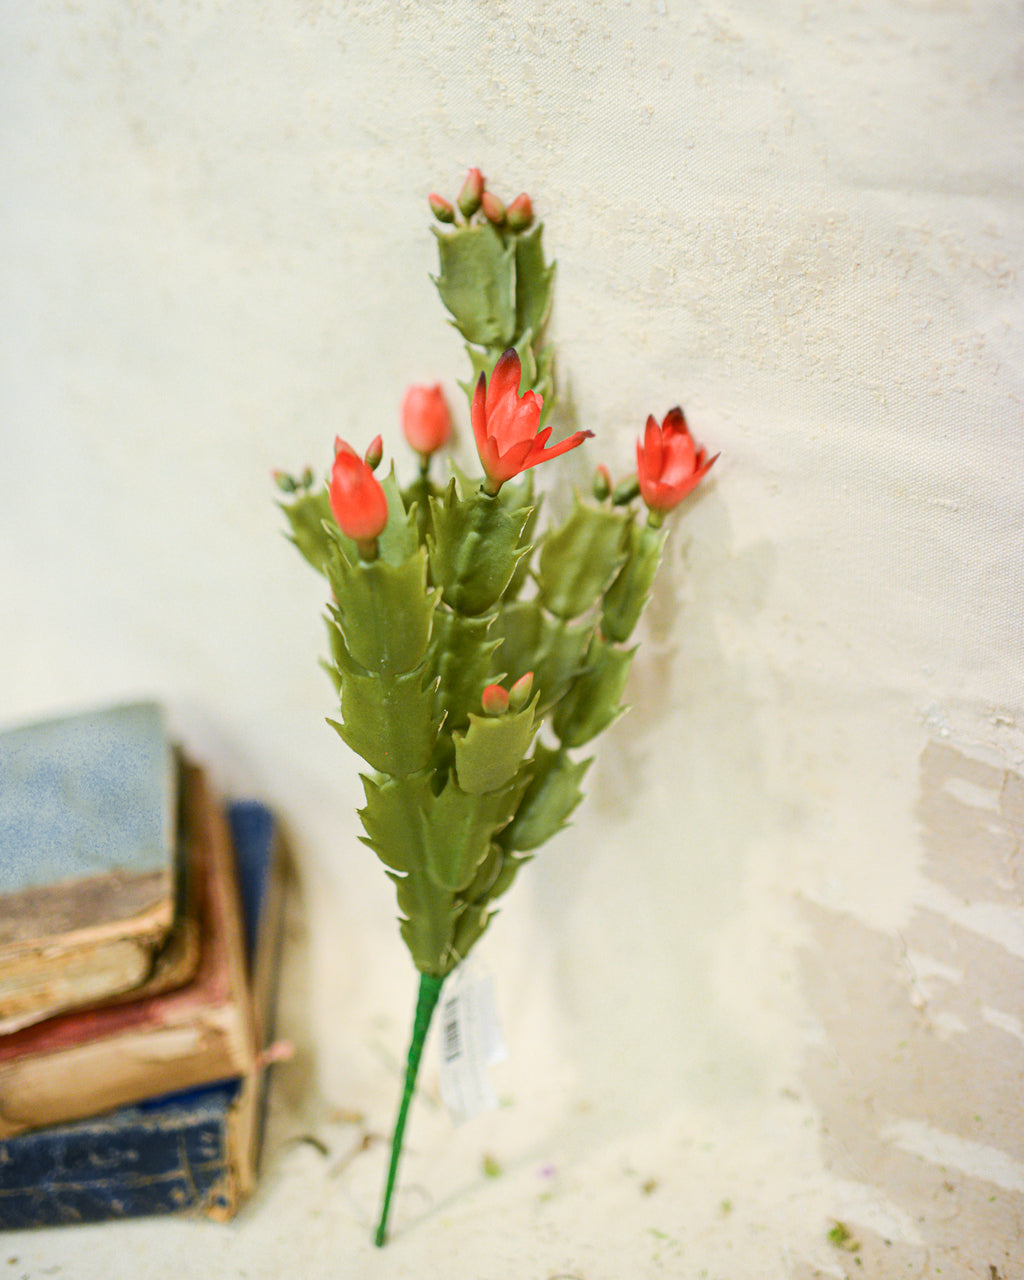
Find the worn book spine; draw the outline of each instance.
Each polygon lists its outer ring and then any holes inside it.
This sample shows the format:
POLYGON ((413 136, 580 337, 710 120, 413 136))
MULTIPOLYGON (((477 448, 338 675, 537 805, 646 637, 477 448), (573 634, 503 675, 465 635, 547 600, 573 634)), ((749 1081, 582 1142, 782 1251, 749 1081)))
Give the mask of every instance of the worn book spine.
MULTIPOLYGON (((261 1142, 267 1078, 264 1056, 255 1056, 248 1072, 233 1079, 143 1102, 93 1118, 24 1133, 0 1143, 0 1230, 101 1221, 170 1213, 197 1212, 219 1220, 230 1218, 253 1190, 261 1142)), ((247 969, 253 980, 263 975, 256 1005, 263 1046, 271 1039, 279 954, 283 895, 281 851, 272 814, 262 805, 247 801, 229 809, 242 897, 246 910, 247 969)))
POLYGON ((25 1130, 81 1119, 158 1094, 187 1089, 246 1074, 256 1053, 256 1032, 246 961, 243 919, 229 829, 223 812, 211 799, 201 770, 188 766, 184 769, 189 798, 186 806, 195 834, 200 925, 200 956, 194 979, 176 990, 129 1003, 69 1013, 0 1038, 0 1139, 25 1130))

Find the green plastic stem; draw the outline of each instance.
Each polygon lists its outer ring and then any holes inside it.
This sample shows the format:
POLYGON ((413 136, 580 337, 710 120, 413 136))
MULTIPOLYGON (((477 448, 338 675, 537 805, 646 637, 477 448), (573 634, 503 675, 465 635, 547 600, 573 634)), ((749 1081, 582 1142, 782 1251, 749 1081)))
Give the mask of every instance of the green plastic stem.
POLYGON ((423 1048, 434 1010, 438 1001, 444 981, 443 977, 421 973, 416 1007, 406 1067, 404 1087, 391 1144, 391 1155, 380 1220, 375 1237, 375 1245, 380 1248, 386 1243, 388 1217, 397 1175, 405 1126, 418 1072, 423 1048))

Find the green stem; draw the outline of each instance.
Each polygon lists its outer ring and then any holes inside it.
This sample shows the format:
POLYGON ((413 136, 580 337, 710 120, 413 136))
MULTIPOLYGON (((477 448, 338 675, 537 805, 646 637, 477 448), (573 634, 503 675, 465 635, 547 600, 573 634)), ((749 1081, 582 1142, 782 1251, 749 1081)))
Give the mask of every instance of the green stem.
POLYGON ((444 978, 421 972, 417 1002, 408 1054, 403 1093, 392 1138, 390 1162, 383 1200, 380 1220, 375 1237, 375 1246, 382 1247, 387 1239, 387 1224, 398 1168, 407 1116, 413 1094, 423 1048, 433 1013, 439 998, 444 978))

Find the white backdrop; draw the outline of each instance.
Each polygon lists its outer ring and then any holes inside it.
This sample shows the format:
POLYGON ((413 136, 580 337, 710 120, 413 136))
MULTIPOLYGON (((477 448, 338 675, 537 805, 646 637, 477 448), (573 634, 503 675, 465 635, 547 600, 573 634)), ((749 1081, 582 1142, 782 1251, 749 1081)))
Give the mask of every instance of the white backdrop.
MULTIPOLYGON (((126 1239, 145 1252, 151 1274, 206 1275, 231 1243, 222 1274, 282 1275, 302 1247, 306 1275, 423 1274, 536 1275, 841 1276, 853 1258, 826 1240, 832 1218, 851 1223, 877 1276, 944 1261, 959 1276, 1011 1274, 1024 1184, 1024 1135, 1001 1090, 1020 1075, 1020 905, 1021 629, 1022 180, 1024 43, 1018 6, 1008 2, 714 3, 256 3, 44 2, 0 7, 0 441, 0 660, 4 722, 145 692, 165 699, 180 735, 227 793, 262 795, 290 832, 301 890, 286 1004, 300 1059, 281 1073, 263 1192, 243 1222, 225 1233, 179 1224, 87 1232, 99 1276, 126 1239), (722 456, 706 489, 681 512, 628 691, 633 710, 602 742, 578 819, 523 875, 478 954, 494 975, 511 1055, 500 1080, 513 1105, 457 1132, 425 1106, 407 1172, 434 1197, 399 1203, 400 1236, 382 1262, 365 1244, 384 1159, 380 1147, 335 1174, 287 1137, 302 1124, 343 1153, 356 1111, 375 1132, 389 1127, 414 984, 385 877, 357 839, 358 764, 326 725, 321 585, 283 539, 270 470, 328 466, 334 433, 401 453, 396 410, 408 382, 442 380, 462 418, 465 358, 433 289, 427 191, 455 194, 469 165, 479 165, 502 195, 531 191, 559 268, 552 328, 562 389, 597 439, 548 471, 581 482, 599 460, 624 473, 644 419, 681 401, 696 435, 722 456), (942 1181, 956 1185, 958 1218, 934 1208, 942 1181), (510 1176, 480 1179, 485 1148, 510 1176), (919 1082, 905 1097, 884 1093, 900 1077, 919 1082)), ((16 1242, 41 1267, 68 1257, 83 1235, 53 1232, 16 1242)))

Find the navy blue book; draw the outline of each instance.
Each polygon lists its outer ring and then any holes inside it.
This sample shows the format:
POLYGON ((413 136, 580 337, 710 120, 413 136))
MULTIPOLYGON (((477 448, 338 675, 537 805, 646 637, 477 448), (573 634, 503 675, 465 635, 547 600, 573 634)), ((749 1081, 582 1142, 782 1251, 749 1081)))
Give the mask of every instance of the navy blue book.
MULTIPOLYGON (((195 1211, 220 1220, 230 1218, 254 1188, 266 1100, 266 1055, 255 1052, 250 1070, 234 1078, 147 1100, 96 1117, 24 1132, 0 1143, 0 1230, 195 1211)), ((233 839, 246 931, 246 957, 253 1004, 253 1035, 264 1049, 271 1039, 282 917, 282 865, 276 827, 269 809, 255 801, 229 805, 227 817, 233 839)))

